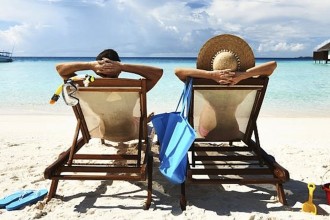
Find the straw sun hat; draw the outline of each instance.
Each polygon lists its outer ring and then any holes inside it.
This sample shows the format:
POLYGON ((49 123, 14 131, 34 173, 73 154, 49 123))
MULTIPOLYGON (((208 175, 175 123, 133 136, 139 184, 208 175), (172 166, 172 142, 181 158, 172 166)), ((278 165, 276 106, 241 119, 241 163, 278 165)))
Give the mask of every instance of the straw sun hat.
POLYGON ((200 50, 197 60, 197 68, 207 70, 219 70, 230 69, 233 71, 244 71, 250 68, 255 66, 255 60, 253 52, 250 46, 242 39, 236 36, 228 34, 222 34, 224 35, 219 35, 212 38, 207 41, 200 50))

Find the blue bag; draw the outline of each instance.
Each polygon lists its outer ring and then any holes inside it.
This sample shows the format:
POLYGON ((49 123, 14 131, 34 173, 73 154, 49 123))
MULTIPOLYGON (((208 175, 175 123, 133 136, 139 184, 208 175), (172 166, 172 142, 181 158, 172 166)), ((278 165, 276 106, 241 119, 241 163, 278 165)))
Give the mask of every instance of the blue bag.
POLYGON ((175 112, 167 113, 160 114, 153 116, 152 121, 154 127, 156 131, 160 145, 160 154, 159 152, 160 165, 159 169, 162 174, 174 184, 179 184, 184 182, 186 177, 187 165, 187 153, 196 136, 196 133, 187 120, 187 114, 189 110, 191 96, 192 84, 192 78, 185 85, 185 87, 183 91, 176 110, 175 112), (179 113, 177 110, 181 103, 182 110, 179 113))

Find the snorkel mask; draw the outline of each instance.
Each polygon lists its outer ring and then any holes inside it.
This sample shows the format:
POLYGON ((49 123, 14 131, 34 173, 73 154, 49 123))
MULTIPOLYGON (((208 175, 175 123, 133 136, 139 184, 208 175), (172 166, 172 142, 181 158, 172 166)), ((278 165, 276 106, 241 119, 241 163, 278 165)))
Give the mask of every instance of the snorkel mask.
POLYGON ((76 87, 79 85, 75 85, 73 81, 74 80, 69 79, 64 85, 63 83, 62 90, 62 96, 65 103, 70 106, 74 106, 78 104, 79 103, 79 99, 74 96, 78 88, 76 87))
POLYGON ((62 93, 63 99, 67 105, 72 106, 74 106, 78 104, 79 103, 79 99, 74 96, 75 93, 78 89, 78 85, 74 83, 74 81, 84 79, 83 82, 84 86, 87 87, 89 86, 89 83, 94 81, 96 79, 92 76, 87 74, 83 76, 75 76, 70 78, 63 84, 59 86, 52 97, 50 101, 50 104, 54 104, 59 98, 60 97, 60 93, 62 93))

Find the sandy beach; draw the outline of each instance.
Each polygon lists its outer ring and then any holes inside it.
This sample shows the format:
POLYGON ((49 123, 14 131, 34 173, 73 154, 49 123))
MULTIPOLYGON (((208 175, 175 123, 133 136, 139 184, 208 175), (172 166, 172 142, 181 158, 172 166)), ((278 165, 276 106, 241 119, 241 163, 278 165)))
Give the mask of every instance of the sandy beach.
MULTIPOLYGON (((235 185, 187 185, 187 210, 182 212, 179 205, 179 186, 170 184, 161 175, 158 170, 158 161, 155 157, 153 187, 153 201, 149 210, 145 211, 142 207, 146 193, 146 183, 142 182, 102 181, 60 181, 57 198, 53 199, 48 203, 40 202, 16 211, 8 211, 0 208, 0 219, 100 219, 227 219, 329 219, 330 207, 327 203, 325 193, 321 188, 322 183, 330 182, 329 132, 330 128, 330 118, 264 118, 258 120, 260 139, 263 148, 269 153, 275 156, 276 160, 290 172, 291 180, 284 185, 289 206, 284 206, 276 201, 276 193, 273 187, 258 185, 243 186, 235 185), (316 216, 301 211, 301 206, 308 198, 307 182, 316 183, 313 202, 317 205, 318 212, 316 216)), ((49 189, 50 181, 44 179, 43 174, 44 169, 57 158, 58 154, 67 149, 71 143, 75 127, 75 119, 73 115, 11 115, 1 114, 0 119, 0 156, 1 168, 0 185, 1 191, 0 198, 22 189, 49 189)), ((101 144, 99 140, 92 140, 87 147, 101 150, 107 146, 101 144)))

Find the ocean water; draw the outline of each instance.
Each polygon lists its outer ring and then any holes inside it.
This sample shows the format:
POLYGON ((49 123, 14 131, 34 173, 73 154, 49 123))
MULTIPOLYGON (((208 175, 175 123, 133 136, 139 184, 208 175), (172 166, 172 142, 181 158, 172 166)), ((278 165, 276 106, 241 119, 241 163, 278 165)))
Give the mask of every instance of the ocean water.
MULTIPOLYGON (((330 117, 330 64, 314 63, 313 59, 278 59, 256 59, 257 64, 273 60, 277 61, 278 67, 270 77, 269 85, 267 91, 260 115, 266 117, 330 117)), ((49 58, 17 57, 13 63, 0 63, 1 84, 0 89, 1 98, 0 101, 0 114, 15 114, 20 113, 29 114, 72 114, 71 108, 65 105, 62 98, 55 105, 50 105, 49 101, 55 90, 62 82, 55 69, 55 63, 73 61, 90 61, 94 58, 49 58)), ((196 58, 122 58, 122 62, 133 63, 157 66, 164 69, 164 74, 159 82, 148 94, 148 111, 157 113, 162 112, 174 111, 183 87, 183 83, 178 80, 174 74, 174 68, 179 67, 195 67, 196 58)), ((135 74, 123 73, 120 77, 129 77, 136 78, 135 74)), ((95 75, 90 71, 84 71, 83 74, 87 73, 95 75)))

